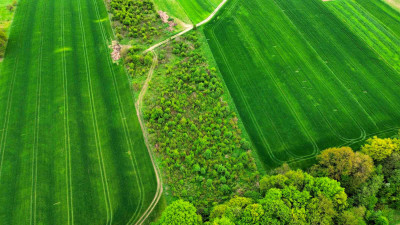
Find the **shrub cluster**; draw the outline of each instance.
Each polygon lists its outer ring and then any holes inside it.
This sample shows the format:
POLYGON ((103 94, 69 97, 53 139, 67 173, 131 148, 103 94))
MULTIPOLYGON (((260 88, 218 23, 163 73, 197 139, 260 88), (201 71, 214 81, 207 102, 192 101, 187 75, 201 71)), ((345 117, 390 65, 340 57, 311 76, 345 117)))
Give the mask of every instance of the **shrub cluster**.
POLYGON ((141 49, 137 46, 132 46, 126 53, 126 55, 124 55, 124 62, 128 72, 132 79, 132 83, 134 91, 140 91, 142 87, 142 83, 143 83, 148 73, 150 66, 151 68, 153 58, 151 53, 149 53, 141 54, 141 49))
POLYGON ((160 35, 160 31, 163 27, 169 25, 162 24, 161 20, 155 9, 152 0, 111 0, 110 5, 110 10, 113 16, 113 20, 114 22, 117 39, 130 38, 134 38, 139 40, 146 44, 149 44, 153 42, 154 38, 160 35))
POLYGON ((242 138, 237 116, 223 99, 222 95, 224 91, 223 86, 215 68, 211 68, 208 64, 200 49, 200 45, 195 32, 178 41, 174 41, 160 53, 161 63, 160 67, 161 74, 153 78, 152 87, 149 94, 151 99, 147 104, 144 116, 146 121, 151 140, 155 147, 155 151, 161 156, 167 184, 172 195, 193 202, 201 214, 208 215, 211 207, 215 204, 228 199, 234 193, 242 193, 250 189, 257 175, 256 166, 251 154, 249 142, 242 138))
POLYGON ((7 36, 4 30, 2 29, 0 29, 0 58, 4 57, 5 49, 6 51, 7 40, 7 36))

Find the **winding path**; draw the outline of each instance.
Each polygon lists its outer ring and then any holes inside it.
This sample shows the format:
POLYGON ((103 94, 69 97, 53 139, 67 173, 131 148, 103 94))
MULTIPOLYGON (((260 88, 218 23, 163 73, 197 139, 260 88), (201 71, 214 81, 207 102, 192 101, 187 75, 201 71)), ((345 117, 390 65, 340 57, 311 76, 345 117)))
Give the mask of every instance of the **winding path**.
POLYGON ((158 62, 157 54, 152 50, 153 56, 153 60, 152 65, 149 71, 145 82, 140 92, 137 100, 135 104, 138 119, 142 130, 145 143, 154 169, 157 181, 157 188, 156 193, 150 205, 138 220, 135 225, 142 224, 148 217, 152 212, 159 201, 162 195, 163 190, 162 186, 162 182, 160 176, 159 168, 155 162, 151 148, 148 140, 147 131, 146 127, 144 125, 144 121, 141 107, 143 100, 143 98, 148 88, 148 84, 152 77, 156 66, 158 62))
MULTIPOLYGON (((151 213, 152 213, 154 209, 158 203, 162 195, 163 190, 162 185, 162 181, 160 177, 159 169, 154 159, 153 154, 148 141, 147 131, 144 125, 144 121, 141 107, 142 105, 144 96, 148 88, 149 83, 151 80, 156 66, 158 62, 157 53, 153 50, 158 47, 192 30, 194 27, 192 24, 191 26, 179 33, 163 41, 156 44, 144 51, 143 53, 152 52, 153 56, 153 60, 152 65, 149 71, 145 82, 140 92, 137 100, 135 104, 137 111, 137 115, 144 137, 145 143, 147 147, 155 172, 157 181, 157 190, 152 202, 143 214, 135 224, 136 225, 143 224, 151 213)), ((196 27, 199 27, 209 22, 228 0, 223 0, 213 12, 204 20, 197 24, 196 23, 196 27)))
MULTIPOLYGON (((175 39, 180 36, 181 36, 195 28, 194 27, 193 25, 189 25, 191 26, 181 32, 167 39, 152 46, 143 52, 146 53, 152 51, 158 47, 170 41, 175 39)), ((209 22, 215 15, 223 6, 228 0, 223 0, 217 7, 210 15, 209 17, 202 21, 197 24, 196 23, 196 27, 199 27, 209 22)))

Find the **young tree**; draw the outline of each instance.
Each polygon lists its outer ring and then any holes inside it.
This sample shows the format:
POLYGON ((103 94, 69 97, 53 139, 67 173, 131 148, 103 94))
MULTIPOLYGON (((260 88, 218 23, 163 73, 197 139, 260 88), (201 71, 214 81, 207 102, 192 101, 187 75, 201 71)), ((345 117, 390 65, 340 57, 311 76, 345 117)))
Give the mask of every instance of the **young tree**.
POLYGON ((161 218, 157 221, 156 225, 179 225, 183 224, 190 225, 197 225, 202 224, 201 218, 200 216, 196 214, 196 209, 191 203, 181 200, 177 200, 167 207, 162 214, 161 218))
POLYGON ((361 148, 362 152, 368 155, 372 158, 377 161, 381 161, 389 156, 394 152, 398 152, 400 151, 400 147, 399 140, 397 139, 392 139, 388 138, 382 139, 375 136, 372 138, 368 139, 366 144, 361 148))

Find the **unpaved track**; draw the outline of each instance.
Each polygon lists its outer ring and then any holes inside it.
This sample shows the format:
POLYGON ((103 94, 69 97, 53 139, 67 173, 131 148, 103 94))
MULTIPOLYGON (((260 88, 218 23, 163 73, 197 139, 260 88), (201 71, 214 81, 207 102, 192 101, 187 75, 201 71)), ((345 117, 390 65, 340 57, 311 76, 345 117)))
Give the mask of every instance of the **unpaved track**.
MULTIPOLYGON (((160 177, 159 169, 157 165, 154 160, 153 154, 148 140, 147 131, 146 127, 144 125, 144 121, 141 106, 142 108, 143 99, 146 92, 148 88, 149 83, 151 80, 156 66, 158 62, 157 53, 153 50, 160 46, 192 30, 195 26, 191 25, 187 29, 161 42, 156 44, 144 51, 144 53, 151 52, 153 53, 153 62, 151 67, 148 73, 148 76, 140 92, 137 100, 135 104, 137 110, 137 114, 141 128, 143 132, 145 143, 149 152, 150 157, 155 171, 157 182, 157 189, 156 194, 153 200, 149 206, 143 214, 135 224, 142 224, 148 217, 152 212, 158 203, 162 195, 163 190, 162 185, 162 181, 160 177)), ((197 28, 209 22, 228 0, 223 0, 213 12, 207 18, 196 25, 197 28)))
POLYGON ((135 104, 136 108, 137 115, 143 134, 145 143, 147 147, 155 172, 157 183, 157 188, 156 193, 150 205, 139 219, 135 224, 142 224, 148 217, 154 209, 158 203, 162 195, 163 190, 162 185, 162 181, 161 181, 159 169, 157 165, 154 160, 153 154, 148 140, 147 131, 146 127, 144 126, 144 122, 142 110, 142 105, 144 96, 148 88, 149 83, 151 80, 156 66, 158 62, 157 54, 152 50, 153 57, 153 61, 146 80, 139 94, 139 96, 135 104))
MULTIPOLYGON (((156 44, 144 51, 144 53, 152 51, 162 45, 170 41, 175 39, 180 36, 192 30, 195 27, 192 25, 183 31, 161 42, 156 44)), ((210 15, 209 17, 202 21, 197 24, 196 23, 196 27, 199 27, 209 22, 215 15, 223 6, 228 0, 223 0, 218 6, 210 15)))

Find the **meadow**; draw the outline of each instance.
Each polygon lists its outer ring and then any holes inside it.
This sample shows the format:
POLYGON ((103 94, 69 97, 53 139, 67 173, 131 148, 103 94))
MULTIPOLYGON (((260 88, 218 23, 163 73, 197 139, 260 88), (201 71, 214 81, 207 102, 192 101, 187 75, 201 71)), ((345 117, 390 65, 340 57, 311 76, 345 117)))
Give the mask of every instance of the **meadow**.
POLYGON ((400 71, 399 67, 400 53, 400 38, 398 24, 387 22, 399 18, 399 13, 383 6, 375 0, 377 6, 364 7, 359 1, 329 1, 313 0, 309 1, 289 0, 257 0, 253 1, 231 0, 214 21, 206 25, 204 31, 227 86, 233 98, 241 118, 266 169, 274 168, 286 161, 296 166, 306 166, 320 150, 334 146, 355 145, 373 135, 390 135, 396 132, 400 126, 400 100, 398 96, 400 89, 400 71))
POLYGON ((14 11, 15 11, 15 6, 16 2, 13 0, 0 0, 0 29, 4 29, 7 33, 9 30, 9 28, 11 24, 14 11), (10 11, 10 7, 12 8, 10 11))
POLYGON ((10 32, 9 42, 4 60, 0 66, 0 224, 134 224, 151 203, 155 194, 157 184, 154 171, 136 114, 132 92, 129 86, 128 78, 122 66, 111 63, 109 44, 113 36, 106 9, 102 0, 64 0, 60 1, 40 0, 34 1, 20 0, 10 32))
POLYGON ((154 0, 155 4, 157 5, 158 9, 168 12, 172 16, 181 20, 186 23, 191 24, 196 24, 202 21, 207 18, 222 1, 223 0, 190 0, 192 1, 184 0, 154 0))

